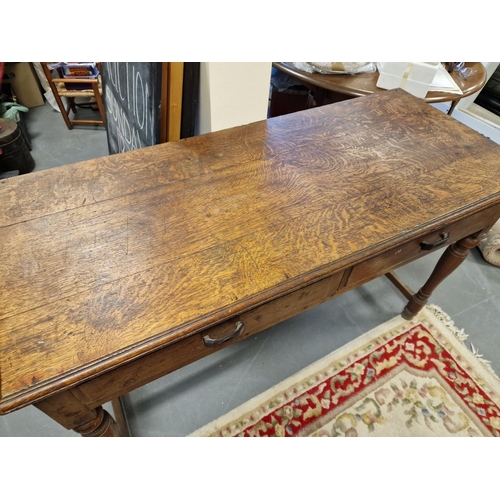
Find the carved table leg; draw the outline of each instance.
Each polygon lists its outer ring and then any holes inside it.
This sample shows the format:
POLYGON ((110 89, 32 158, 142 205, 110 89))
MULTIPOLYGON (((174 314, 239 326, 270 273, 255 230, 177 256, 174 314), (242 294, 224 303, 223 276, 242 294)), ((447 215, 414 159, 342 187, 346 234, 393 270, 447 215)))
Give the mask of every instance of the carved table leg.
POLYGON ((438 285, 460 265, 467 256, 470 249, 476 246, 479 242, 479 236, 481 231, 456 242, 448 247, 439 260, 430 277, 420 290, 410 299, 401 316, 407 320, 412 318, 424 307, 432 293, 438 285))
POLYGON ((83 425, 74 428, 73 430, 79 433, 84 437, 119 437, 121 436, 119 428, 115 421, 106 410, 104 410, 102 406, 95 408, 96 414, 95 419, 83 425))
POLYGON ((118 437, 122 435, 119 427, 109 413, 100 406, 96 408, 88 408, 77 396, 79 391, 74 391, 70 389, 34 404, 40 410, 67 429, 72 429, 77 432, 86 437, 118 437))

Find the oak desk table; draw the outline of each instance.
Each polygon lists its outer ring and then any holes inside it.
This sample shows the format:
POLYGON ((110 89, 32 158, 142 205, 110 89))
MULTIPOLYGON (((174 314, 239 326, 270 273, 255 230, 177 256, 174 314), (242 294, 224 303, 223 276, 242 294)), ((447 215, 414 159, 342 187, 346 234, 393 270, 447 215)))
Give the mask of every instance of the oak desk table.
POLYGON ((410 319, 423 305, 436 285, 462 261, 479 236, 500 218, 500 146, 402 90, 394 90, 188 139, 78 163, 0 181, 0 414, 4 414, 32 404, 65 427, 86 435, 119 435, 127 432, 101 405, 164 375, 446 245, 450 245, 422 289, 409 302, 402 316, 410 319))

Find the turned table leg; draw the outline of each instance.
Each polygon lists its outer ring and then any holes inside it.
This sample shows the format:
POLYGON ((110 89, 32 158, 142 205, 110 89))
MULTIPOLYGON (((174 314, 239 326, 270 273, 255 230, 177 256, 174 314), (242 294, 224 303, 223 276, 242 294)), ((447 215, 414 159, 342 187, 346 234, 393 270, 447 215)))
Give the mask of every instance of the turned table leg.
POLYGON ((87 423, 74 428, 72 429, 76 432, 80 434, 84 437, 119 437, 121 436, 119 428, 115 420, 111 417, 109 413, 100 406, 95 409, 96 414, 94 419, 87 423))
POLYGON ((66 428, 71 429, 85 437, 118 437, 123 436, 122 431, 116 422, 107 411, 100 406, 93 408, 89 408, 77 397, 78 393, 71 389, 55 395, 35 404, 36 407, 57 422, 66 428))
POLYGON ((435 288, 460 265, 467 256, 471 248, 475 247, 479 242, 479 235, 483 232, 473 234, 454 243, 447 248, 439 260, 430 277, 420 290, 411 298, 402 313, 402 317, 407 320, 412 318, 424 307, 435 288))

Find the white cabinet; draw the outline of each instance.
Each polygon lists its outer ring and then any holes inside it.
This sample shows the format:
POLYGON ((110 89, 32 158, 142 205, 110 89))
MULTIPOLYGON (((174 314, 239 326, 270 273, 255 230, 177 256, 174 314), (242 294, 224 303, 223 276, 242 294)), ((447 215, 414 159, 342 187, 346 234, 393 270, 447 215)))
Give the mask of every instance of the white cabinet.
MULTIPOLYGON (((476 130, 487 137, 500 144, 500 116, 493 113, 480 106, 474 102, 479 93, 477 93, 461 100, 455 109, 452 115, 452 117, 476 130)), ((482 63, 486 68, 488 80, 491 77, 500 63, 496 62, 482 63)))

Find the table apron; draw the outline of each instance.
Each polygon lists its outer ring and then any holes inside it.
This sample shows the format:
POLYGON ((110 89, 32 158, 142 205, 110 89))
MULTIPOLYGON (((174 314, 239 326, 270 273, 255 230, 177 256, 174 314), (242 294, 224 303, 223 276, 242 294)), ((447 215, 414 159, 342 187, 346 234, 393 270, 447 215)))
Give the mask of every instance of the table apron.
POLYGON ((96 378, 78 385, 73 391, 85 406, 92 408, 105 403, 200 359, 253 335, 324 302, 336 295, 344 272, 342 271, 266 303, 221 323, 119 367, 96 378), (243 331, 240 335, 214 347, 206 347, 202 337, 220 338, 233 331, 237 322, 242 322, 244 326, 243 331))
POLYGON ((422 257, 436 250, 441 249, 463 238, 483 229, 489 228, 500 218, 500 206, 493 206, 465 218, 438 228, 421 237, 412 240, 385 252, 353 266, 345 286, 350 289, 361 285, 396 268, 422 257), (422 243, 438 243, 442 235, 447 235, 446 243, 431 250, 422 249, 422 243))

